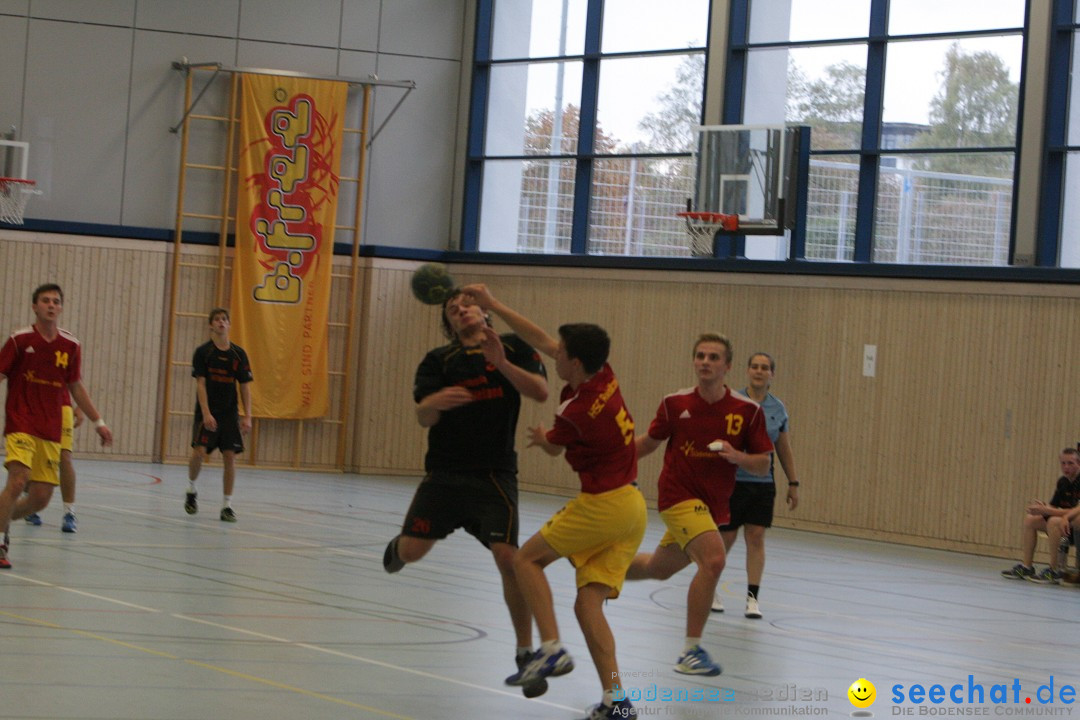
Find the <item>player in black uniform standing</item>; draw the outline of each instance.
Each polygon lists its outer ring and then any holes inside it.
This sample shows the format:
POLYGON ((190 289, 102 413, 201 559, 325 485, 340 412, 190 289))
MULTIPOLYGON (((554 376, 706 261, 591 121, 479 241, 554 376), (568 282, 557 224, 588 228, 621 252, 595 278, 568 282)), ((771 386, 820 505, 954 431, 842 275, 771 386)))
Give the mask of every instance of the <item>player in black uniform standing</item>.
POLYGON ((220 450, 223 461, 223 480, 224 500, 219 519, 228 522, 236 522, 237 518, 231 504, 235 478, 235 456, 244 450, 242 436, 251 430, 251 400, 249 384, 253 379, 246 351, 229 340, 230 317, 228 311, 222 308, 216 308, 209 313, 211 340, 197 348, 194 353, 192 374, 197 383, 197 402, 195 410, 191 456, 189 462, 189 486, 184 505, 185 511, 190 515, 198 512, 197 495, 195 482, 205 459, 215 448, 220 450), (243 418, 239 417, 237 382, 245 411, 243 418))
MULTIPOLYGON (((405 564, 418 561, 440 540, 461 527, 490 550, 501 575, 504 597, 515 629, 519 672, 532 656, 532 618, 514 577, 513 562, 518 545, 519 522, 515 438, 522 396, 544 403, 548 395, 546 372, 537 352, 515 334, 498 335, 489 325, 485 312, 458 293, 443 303, 443 331, 452 342, 429 352, 418 367, 413 388, 418 423, 429 429, 424 478, 415 493, 400 534, 388 543, 383 564, 389 573, 399 572, 405 564)), ((517 679, 517 672, 508 681, 517 679)))

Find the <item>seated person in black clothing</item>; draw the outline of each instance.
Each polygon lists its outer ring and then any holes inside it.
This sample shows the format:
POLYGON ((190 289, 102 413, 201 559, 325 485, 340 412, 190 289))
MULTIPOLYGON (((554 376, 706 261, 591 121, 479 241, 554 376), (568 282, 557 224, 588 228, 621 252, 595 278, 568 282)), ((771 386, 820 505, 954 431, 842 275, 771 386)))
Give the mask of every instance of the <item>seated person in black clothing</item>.
POLYGON ((1059 545, 1068 525, 1066 518, 1080 501, 1080 451, 1074 448, 1064 448, 1059 458, 1062 475, 1059 479, 1053 496, 1049 504, 1037 499, 1028 505, 1023 522, 1023 561, 1009 570, 1001 571, 1004 577, 1014 579, 1025 579, 1043 583, 1059 583, 1061 579, 1059 545), (1038 574, 1032 566, 1038 531, 1045 531, 1048 538, 1050 565, 1038 574))

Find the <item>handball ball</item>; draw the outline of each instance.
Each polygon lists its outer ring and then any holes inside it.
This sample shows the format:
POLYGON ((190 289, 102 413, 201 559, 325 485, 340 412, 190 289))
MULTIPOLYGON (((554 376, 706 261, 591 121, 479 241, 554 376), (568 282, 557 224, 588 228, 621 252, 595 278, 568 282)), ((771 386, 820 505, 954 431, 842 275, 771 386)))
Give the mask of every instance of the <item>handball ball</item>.
POLYGON ((446 301, 455 287, 454 282, 445 264, 432 262, 422 265, 415 270, 411 279, 411 289, 416 298, 426 305, 439 305, 446 301))

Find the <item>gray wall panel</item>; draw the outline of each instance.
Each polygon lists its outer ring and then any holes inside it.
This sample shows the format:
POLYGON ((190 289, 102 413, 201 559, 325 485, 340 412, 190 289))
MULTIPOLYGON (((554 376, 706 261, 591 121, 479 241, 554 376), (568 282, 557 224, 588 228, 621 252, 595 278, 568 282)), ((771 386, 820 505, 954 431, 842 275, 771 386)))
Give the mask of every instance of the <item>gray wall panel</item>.
POLYGON ((241 7, 240 36, 245 39, 329 47, 338 47, 341 16, 341 0, 305 0, 301 2, 283 2, 279 0, 244 0, 241 7))
POLYGON ((29 9, 29 0, 0 0, 0 15, 13 15, 24 16, 28 15, 29 9))
MULTIPOLYGON (((457 108, 464 0, 311 0, 299 4, 289 0, 0 0, 0 61, 8 70, 0 81, 0 129, 17 123, 22 139, 32 142, 31 171, 46 194, 35 199, 27 216, 47 220, 169 229, 174 227, 180 139, 166 131, 183 117, 183 75, 170 69, 171 61, 220 62, 228 66, 273 69, 329 76, 415 80, 419 85, 376 141, 369 163, 368 192, 376 195, 375 212, 366 219, 375 229, 367 241, 437 248, 446 246, 455 141, 461 116, 457 108), (417 215, 416 197, 424 198, 425 208, 417 215)), ((188 162, 221 165, 227 138, 223 123, 192 119, 188 162)), ((220 210, 221 173, 191 168, 186 175, 185 210, 213 214, 220 210)), ((223 116, 227 106, 230 75, 224 72, 210 85, 195 113, 223 116)), ((403 93, 388 87, 376 92, 375 127, 403 93)), ((341 188, 339 220, 351 225, 356 185, 348 182, 341 188)), ((357 137, 345 137, 342 176, 356 176, 357 137)), ((360 90, 352 90, 346 125, 358 126, 360 90)), ((218 221, 187 218, 184 230, 215 231, 218 221)), ((212 76, 202 70, 193 75, 197 94, 212 76)))
POLYGON ((0 133, 6 133, 13 125, 19 127, 22 122, 24 66, 25 61, 26 37, 29 20, 12 16, 0 16, 0 35, 4 40, 0 45, 0 68, 4 68, 0 75, 0 133))
MULTIPOLYGON (((181 3, 174 0, 140 0, 137 7, 136 24, 137 28, 168 31, 175 33, 187 33, 235 38, 238 32, 240 0, 185 0, 181 3)), ((204 58, 192 58, 193 61, 202 62, 204 58)))
POLYGON ((130 27, 134 21, 136 0, 95 0, 91 3, 84 0, 32 0, 30 8, 30 17, 37 18, 130 27))
POLYGON ((44 194, 36 199, 28 216, 111 224, 120 222, 132 38, 131 29, 38 20, 31 20, 27 58, 28 69, 34 81, 28 84, 25 95, 26 126, 21 137, 32 142, 31 171, 44 194))
MULTIPOLYGON (((171 68, 172 61, 184 56, 202 61, 219 60, 231 63, 236 40, 145 31, 136 33, 133 68, 122 224, 126 225, 169 228, 174 225, 180 153, 180 133, 170 134, 169 128, 179 123, 183 113, 185 75, 171 68)), ((189 161, 221 163, 224 150, 224 125, 208 121, 192 122, 189 161)), ((217 212, 220 204, 219 174, 193 170, 188 176, 185 206, 199 212, 217 212)), ((224 115, 227 110, 227 80, 218 80, 194 109, 197 114, 224 115)), ((193 80, 193 96, 210 80, 211 73, 197 73, 193 80)), ((197 229, 206 229, 206 223, 199 223, 197 229)))
POLYGON ((464 15, 464 0, 394 0, 383 5, 379 43, 379 52, 458 60, 461 56, 464 15))
POLYGON ((293 46, 278 43, 241 40, 238 44, 237 65, 244 67, 263 68, 292 71, 323 75, 337 75, 338 51, 334 48, 293 46))
MULTIPOLYGON (((460 63, 416 58, 384 56, 381 65, 381 74, 386 77, 402 77, 415 79, 417 86, 374 143, 371 161, 371 172, 367 195, 367 222, 365 240, 366 244, 387 244, 403 247, 446 247, 449 240, 458 94, 460 63)), ((384 92, 376 100, 375 127, 392 108, 398 97, 384 92)))
MULTIPOLYGON (((377 56, 373 53, 342 51, 340 63, 340 74, 345 77, 366 78, 376 72, 377 56)), ((359 152, 359 134, 349 133, 343 137, 341 172, 341 177, 356 177, 359 152)), ((351 182, 343 182, 339 191, 338 224, 352 226, 354 218, 356 185, 351 182)), ((356 128, 360 126, 362 107, 362 89, 355 88, 350 91, 347 105, 345 127, 356 128)), ((386 88, 373 93, 373 99, 381 95, 399 97, 404 90, 386 88)), ((351 244, 353 239, 351 232, 338 231, 336 242, 351 244)))
POLYGON ((341 30, 341 47, 345 49, 376 51, 379 43, 380 3, 376 0, 344 0, 342 11, 341 30))

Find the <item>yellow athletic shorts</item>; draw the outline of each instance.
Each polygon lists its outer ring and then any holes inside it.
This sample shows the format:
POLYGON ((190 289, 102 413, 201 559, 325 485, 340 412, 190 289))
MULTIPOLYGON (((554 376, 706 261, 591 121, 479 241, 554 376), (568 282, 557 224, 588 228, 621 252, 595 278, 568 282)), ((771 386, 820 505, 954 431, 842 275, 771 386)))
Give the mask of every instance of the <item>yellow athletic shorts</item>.
POLYGON ((552 517, 540 530, 540 534, 551 547, 563 557, 567 557, 576 569, 576 584, 578 588, 595 582, 611 587, 609 598, 616 598, 620 593, 628 567, 635 556, 646 530, 647 516, 644 498, 636 486, 627 485, 617 489, 598 494, 580 493, 552 517))
POLYGON ((60 443, 46 440, 24 433, 13 433, 5 436, 6 446, 6 456, 5 467, 9 467, 11 463, 19 463, 30 468, 30 480, 59 486, 59 473, 60 443))
POLYGON ((702 533, 718 530, 710 510, 702 500, 691 499, 676 504, 659 513, 667 528, 660 542, 660 546, 668 546, 677 543, 682 551, 696 537, 702 533))
POLYGON ((62 409, 62 435, 60 445, 60 450, 71 452, 73 447, 74 412, 72 406, 66 404, 62 409))

